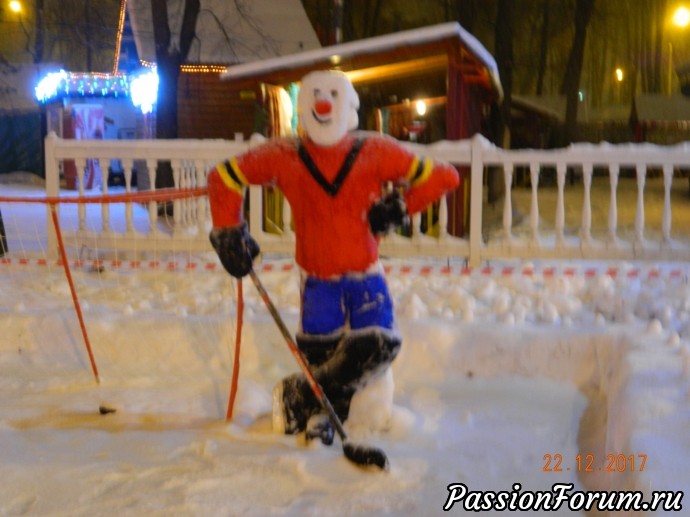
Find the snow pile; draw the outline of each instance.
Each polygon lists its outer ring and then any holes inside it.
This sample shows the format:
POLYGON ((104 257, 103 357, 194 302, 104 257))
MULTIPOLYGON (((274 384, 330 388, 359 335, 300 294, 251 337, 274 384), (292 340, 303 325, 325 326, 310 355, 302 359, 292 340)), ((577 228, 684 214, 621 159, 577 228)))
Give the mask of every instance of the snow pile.
MULTIPOLYGON (((270 433, 271 390, 275 382, 298 367, 250 283, 245 281, 245 318, 239 391, 233 423, 225 423, 235 325, 235 283, 224 274, 157 271, 74 271, 94 352, 103 379, 99 386, 93 381, 62 271, 44 267, 5 265, 0 296, 0 438, 3 450, 0 514, 7 515, 394 515, 399 516, 442 515, 450 483, 465 483, 472 490, 509 490, 517 481, 526 489, 549 490, 554 482, 573 483, 579 489, 682 490, 689 486, 687 432, 690 427, 690 297, 686 265, 615 264, 617 275, 606 274, 609 265, 599 265, 592 276, 583 264, 559 264, 555 269, 527 264, 506 275, 498 265, 488 272, 442 274, 438 265, 428 274, 401 273, 396 263, 386 263, 404 346, 394 366, 395 405, 390 413, 379 413, 374 395, 385 397, 386 383, 361 400, 347 426, 354 438, 386 450, 392 465, 389 473, 362 472, 344 459, 339 445, 304 444, 300 438, 270 433), (607 454, 646 457, 645 470, 577 472, 576 455, 595 457, 595 467, 605 466, 607 454), (561 455, 563 472, 552 472, 546 455, 561 455), (102 416, 97 409, 105 403, 118 412, 102 416)), ((298 275, 278 264, 260 275, 290 328, 296 329, 299 308, 298 275)))

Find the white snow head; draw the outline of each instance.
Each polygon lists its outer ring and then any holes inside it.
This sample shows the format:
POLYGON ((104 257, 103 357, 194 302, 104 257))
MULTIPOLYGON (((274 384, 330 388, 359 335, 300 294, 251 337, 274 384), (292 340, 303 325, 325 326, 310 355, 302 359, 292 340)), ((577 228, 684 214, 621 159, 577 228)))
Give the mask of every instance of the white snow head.
POLYGON ((351 82, 344 73, 336 71, 314 71, 303 77, 297 101, 301 126, 309 138, 319 145, 327 146, 335 144, 343 138, 347 132, 356 128, 358 124, 358 118, 359 98, 351 82))

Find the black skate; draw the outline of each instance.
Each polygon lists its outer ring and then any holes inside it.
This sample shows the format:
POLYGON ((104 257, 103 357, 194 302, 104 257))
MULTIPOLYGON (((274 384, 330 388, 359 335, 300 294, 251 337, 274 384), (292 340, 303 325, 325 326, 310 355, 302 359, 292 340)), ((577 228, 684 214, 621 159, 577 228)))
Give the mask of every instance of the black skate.
POLYGON ((273 428, 275 432, 283 434, 296 434, 306 429, 308 418, 318 410, 319 405, 306 382, 298 373, 278 382, 273 391, 273 428))
POLYGON ((305 438, 308 443, 316 438, 320 439, 323 444, 328 446, 332 445, 334 438, 334 429, 327 414, 320 413, 318 414, 312 415, 308 421, 305 433, 305 438))

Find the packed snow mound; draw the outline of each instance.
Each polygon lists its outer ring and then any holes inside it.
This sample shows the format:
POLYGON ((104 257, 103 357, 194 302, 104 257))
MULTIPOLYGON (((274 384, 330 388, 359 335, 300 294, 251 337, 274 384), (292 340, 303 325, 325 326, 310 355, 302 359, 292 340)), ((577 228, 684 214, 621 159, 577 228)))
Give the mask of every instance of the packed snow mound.
MULTIPOLYGON (((340 445, 305 444, 302 437, 273 435, 269 421, 273 384, 298 368, 254 289, 246 288, 239 389, 233 422, 225 422, 236 321, 236 282, 222 274, 161 271, 73 271, 100 375, 100 385, 93 379, 62 270, 3 264, 3 288, 0 292, 0 436, 3 446, 0 493, 2 514, 111 515, 150 513, 157 515, 394 515, 399 516, 442 515, 450 483, 464 482, 473 490, 508 490, 518 481, 525 489, 548 490, 554 482, 574 483, 577 490, 683 490, 688 486, 686 429, 690 426, 690 351, 687 334, 690 293, 685 276, 666 273, 686 266, 669 265, 657 275, 625 273, 641 266, 618 264, 618 276, 573 274, 502 274, 499 267, 489 274, 402 274, 394 267, 388 275, 404 345, 388 377, 356 403, 346 427, 354 440, 384 449, 392 464, 389 474, 364 473, 343 458, 340 445), (646 470, 586 474, 576 472, 576 455, 592 455, 603 467, 608 453, 647 457, 646 470), (561 455, 569 471, 546 471, 545 455, 561 455), (114 407, 115 413, 99 414, 100 406, 114 407)), ((298 272, 278 266, 260 275, 291 330, 299 319, 298 272)))

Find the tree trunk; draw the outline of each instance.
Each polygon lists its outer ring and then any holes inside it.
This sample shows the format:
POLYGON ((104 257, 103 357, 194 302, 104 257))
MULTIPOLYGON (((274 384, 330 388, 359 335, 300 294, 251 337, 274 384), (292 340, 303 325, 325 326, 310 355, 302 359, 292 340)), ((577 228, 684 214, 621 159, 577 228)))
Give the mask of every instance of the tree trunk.
POLYGON ((567 145, 575 139, 577 123, 577 114, 579 99, 579 92, 587 29, 593 10, 595 0, 577 0, 575 14, 575 30, 571 49, 561 90, 566 97, 566 110, 563 145, 567 145))
POLYGON ((91 32, 92 32, 91 22, 90 17, 89 0, 84 0, 84 35, 86 42, 85 48, 86 54, 86 70, 89 71, 93 70, 92 46, 93 44, 91 32))
MULTIPOLYGON (((453 18, 457 20, 464 29, 471 33, 474 31, 476 23, 478 9, 477 0, 449 0, 454 9, 452 14, 453 18)), ((447 11, 449 7, 451 6, 447 5, 447 11)))
POLYGON ((35 26, 35 43, 33 59, 34 64, 42 63, 44 59, 45 41, 44 3, 44 0, 36 0, 35 9, 35 18, 34 22, 35 26))
POLYGON ((539 54, 538 74, 536 92, 537 95, 542 95, 544 88, 544 81, 546 73, 549 44, 549 26, 550 0, 543 0, 542 11, 542 24, 540 37, 539 54))
MULTIPOLYGON (((494 143, 501 147, 510 148, 510 120, 513 73, 513 36, 514 0, 499 0, 494 31, 495 45, 495 55, 504 95, 503 103, 499 108, 492 110, 491 124, 494 143)), ((487 194, 489 203, 494 203, 502 199, 505 193, 505 186, 502 167, 491 167, 487 173, 487 194)))
MULTIPOLYGON (((186 59, 195 35, 196 20, 200 9, 200 0, 185 0, 183 19, 180 32, 179 42, 173 42, 168 17, 167 0, 151 0, 156 59, 157 70, 159 78, 158 95, 155 113, 156 129, 156 139, 173 139, 178 138, 178 108, 177 104, 178 82, 180 71, 180 66, 186 59)), ((160 162, 156 176, 156 188, 161 188, 173 186, 172 170, 169 162, 160 162)))
MULTIPOLYGON (((663 65, 664 45, 664 30, 666 11, 666 0, 660 0, 655 4, 654 21, 654 26, 653 57, 654 61, 653 70, 652 92, 658 93, 662 93, 662 86, 665 82, 662 78, 664 69, 663 65)), ((671 78, 669 73, 669 83, 671 78)), ((669 94, 670 92, 670 83, 669 85, 669 94)), ((669 62, 669 67, 672 65, 669 62)))

